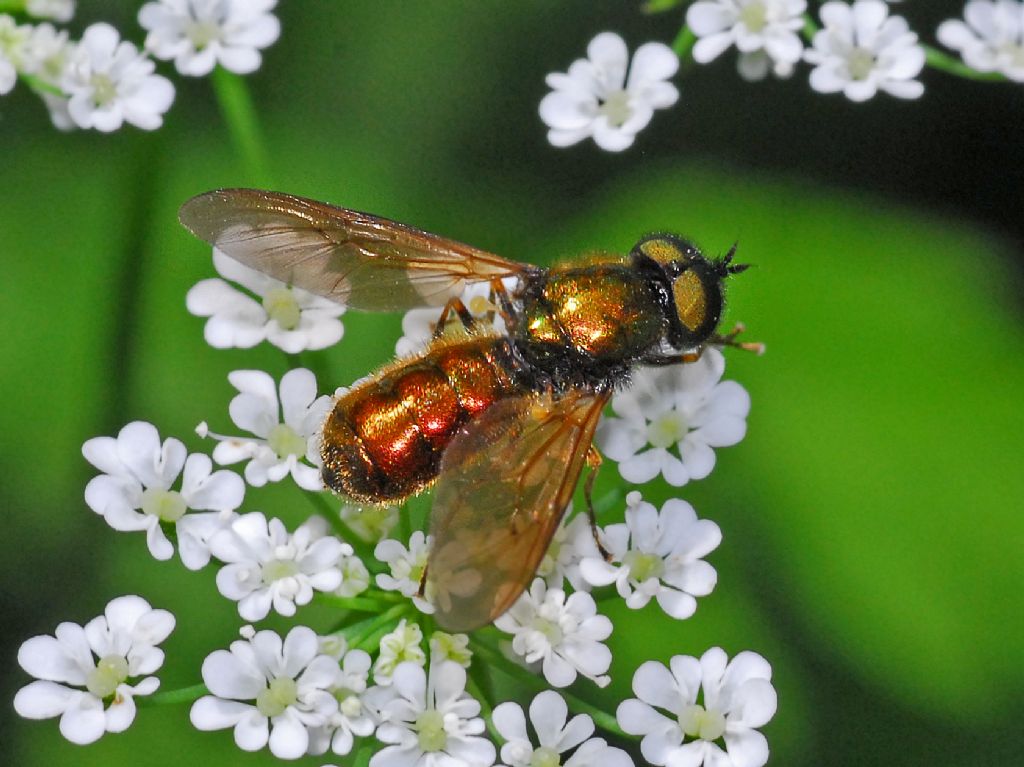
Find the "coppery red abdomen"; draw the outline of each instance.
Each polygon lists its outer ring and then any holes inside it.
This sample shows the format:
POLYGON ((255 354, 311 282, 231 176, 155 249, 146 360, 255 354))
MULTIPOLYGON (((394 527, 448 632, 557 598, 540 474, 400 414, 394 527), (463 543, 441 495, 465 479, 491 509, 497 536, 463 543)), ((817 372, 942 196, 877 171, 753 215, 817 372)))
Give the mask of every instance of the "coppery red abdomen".
POLYGON ((399 501, 427 487, 436 478, 443 452, 459 428, 515 389, 509 367, 508 339, 486 338, 450 345, 438 345, 416 359, 404 361, 341 397, 324 424, 322 441, 323 477, 329 488, 364 503, 387 503, 399 501))

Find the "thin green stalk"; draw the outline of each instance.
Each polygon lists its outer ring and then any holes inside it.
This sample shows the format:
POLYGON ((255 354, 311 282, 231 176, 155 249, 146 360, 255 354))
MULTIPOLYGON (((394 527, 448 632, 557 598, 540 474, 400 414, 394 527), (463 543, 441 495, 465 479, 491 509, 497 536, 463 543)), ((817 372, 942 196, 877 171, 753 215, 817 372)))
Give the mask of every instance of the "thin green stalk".
MULTIPOLYGON (((325 593, 319 592, 314 595, 315 601, 323 605, 341 609, 361 612, 380 613, 394 606, 399 600, 384 597, 385 592, 381 592, 380 598, 375 596, 367 597, 360 596, 354 597, 342 597, 325 593)), ((395 595, 404 602, 405 598, 400 595, 395 595)))
POLYGON ((65 94, 61 88, 45 81, 35 75, 24 73, 19 73, 19 77, 33 90, 40 93, 44 93, 64 98, 65 94))
POLYGON ((697 38, 688 25, 684 24, 677 35, 671 46, 673 50, 679 58, 680 62, 680 72, 684 72, 695 63, 692 57, 692 50, 697 40, 697 38))
POLYGON ((264 141, 254 105, 245 79, 218 66, 212 74, 211 79, 224 121, 228 128, 232 142, 244 165, 247 174, 252 184, 265 187, 271 186, 268 159, 264 141))
POLYGON ((133 699, 139 706, 160 705, 174 705, 193 702, 209 692, 205 684, 197 684, 192 686, 155 693, 149 696, 140 696, 133 699))
POLYGON ((324 517, 342 539, 351 546, 355 552, 371 572, 375 572, 372 566, 376 561, 373 556, 373 548, 365 541, 341 519, 339 510, 332 508, 322 493, 303 491, 303 495, 309 499, 318 514, 324 517))
MULTIPOLYGON (((496 648, 491 647, 475 639, 470 639, 473 651, 490 665, 497 668, 507 675, 538 691, 549 689, 547 683, 541 678, 533 675, 507 658, 496 648)), ((576 713, 584 713, 591 717, 596 726, 620 738, 636 740, 636 736, 631 735, 622 730, 617 723, 615 716, 565 690, 559 690, 570 710, 576 713)))
POLYGON ((363 630, 352 636, 347 636, 350 647, 362 649, 361 645, 366 644, 373 645, 370 640, 391 630, 390 624, 396 622, 408 612, 412 604, 404 602, 391 608, 366 624, 363 630))
POLYGON ((951 75, 975 81, 990 82, 1006 82, 1007 78, 999 72, 981 72, 971 68, 958 59, 927 45, 923 45, 926 55, 926 63, 930 66, 951 75))
POLYGON ((467 676, 467 691, 480 703, 481 711, 487 730, 495 742, 504 741, 493 722, 493 710, 492 705, 482 688, 475 679, 474 670, 477 667, 471 666, 470 672, 467 676))

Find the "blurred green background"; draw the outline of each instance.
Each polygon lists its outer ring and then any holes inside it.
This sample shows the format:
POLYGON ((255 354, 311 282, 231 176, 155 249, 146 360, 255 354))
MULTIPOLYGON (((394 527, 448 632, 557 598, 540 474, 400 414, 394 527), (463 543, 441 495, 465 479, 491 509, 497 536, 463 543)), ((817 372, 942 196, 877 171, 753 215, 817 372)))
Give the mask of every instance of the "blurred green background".
MULTIPOLYGON (((970 83, 927 71, 924 100, 905 104, 882 97, 862 106, 811 93, 803 70, 790 81, 747 85, 734 74, 731 55, 678 81, 682 97, 621 155, 605 155, 591 145, 552 149, 536 114, 546 72, 564 70, 599 30, 614 29, 635 45, 674 38, 681 15, 643 16, 637 3, 533 2, 513 3, 302 2, 280 8, 284 34, 250 82, 271 155, 270 179, 250 176, 234 150, 207 80, 185 81, 163 65, 179 89, 164 130, 58 134, 24 86, 0 101, 0 256, 4 260, 0 505, 7 521, 2 541, 2 700, 28 681, 14 661, 20 642, 65 620, 86 622, 117 594, 138 593, 177 614, 178 628, 165 645, 164 690, 194 683, 204 654, 233 640, 239 622, 232 605, 215 595, 211 569, 197 574, 150 559, 141 536, 115 534, 81 500, 93 472, 79 454, 82 442, 140 418, 202 450, 192 428, 201 420, 227 431, 228 371, 248 366, 283 373, 284 356, 272 349, 215 351, 203 345, 202 322, 183 309, 186 289, 212 273, 207 250, 176 224, 176 209, 189 195, 220 186, 264 185, 385 215, 516 258, 543 264, 586 249, 624 250, 650 230, 679 230, 718 255, 738 239, 741 260, 757 266, 731 282, 727 323, 742 319, 770 351, 763 358, 731 353, 726 372, 754 397, 747 440, 722 452, 712 477, 678 491, 655 485, 648 495, 657 502, 675 492, 723 527, 724 545, 711 556, 720 584, 689 622, 609 607, 616 626, 612 687, 592 696, 615 708, 640 661, 723 646, 730 654, 753 648, 772 661, 781 706, 766 731, 775 765, 954 765, 1015 762, 1024 747, 1024 609, 1024 470, 1024 327, 1021 323, 1024 88, 970 83)), ((271 756, 240 753, 228 733, 198 733, 188 725, 186 706, 143 710, 129 732, 81 749, 60 739, 54 722, 21 722, 5 702, 0 739, 10 764, 277 765, 271 756)), ((322 390, 348 383, 390 358, 400 318, 349 314, 342 343, 318 358, 331 375, 322 390)), ((139 43, 134 3, 80 3, 76 28, 103 18, 139 43)), ((309 510, 286 486, 248 492, 245 506, 297 521, 309 510)), ((959 2, 911 3, 899 7, 928 41, 937 21, 960 14, 959 2)), ((314 607, 300 616, 315 626, 328 619, 314 607)))

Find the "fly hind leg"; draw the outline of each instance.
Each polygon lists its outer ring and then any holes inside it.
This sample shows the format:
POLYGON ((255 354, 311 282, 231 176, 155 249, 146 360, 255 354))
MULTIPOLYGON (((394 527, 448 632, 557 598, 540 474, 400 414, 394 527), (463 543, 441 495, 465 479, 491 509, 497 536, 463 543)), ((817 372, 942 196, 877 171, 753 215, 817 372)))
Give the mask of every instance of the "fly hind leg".
POLYGON ((590 470, 584 485, 584 494, 591 533, 599 553, 606 562, 612 562, 612 555, 604 546, 600 538, 592 498, 593 486, 598 472, 603 460, 598 450, 592 444, 588 450, 587 463, 590 470))
POLYGON ((436 339, 444 335, 446 329, 448 324, 451 321, 453 313, 459 319, 467 332, 472 332, 475 326, 475 319, 460 298, 456 297, 449 300, 445 305, 439 317, 434 329, 433 337, 436 339))

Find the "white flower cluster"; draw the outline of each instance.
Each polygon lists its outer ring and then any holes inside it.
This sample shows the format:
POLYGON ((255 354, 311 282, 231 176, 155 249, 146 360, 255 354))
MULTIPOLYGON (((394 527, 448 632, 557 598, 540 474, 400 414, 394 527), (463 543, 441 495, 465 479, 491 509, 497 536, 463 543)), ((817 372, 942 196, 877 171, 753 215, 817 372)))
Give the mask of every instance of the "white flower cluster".
MULTIPOLYGON (((852 101, 863 102, 882 92, 901 99, 919 99, 925 86, 917 79, 926 64, 926 50, 903 17, 891 14, 889 6, 897 0, 831 0, 819 6, 820 29, 809 16, 807 0, 699 0, 688 5, 684 20, 695 41, 690 54, 696 63, 709 64, 731 48, 736 48, 738 73, 749 82, 763 79, 770 73, 783 79, 791 76, 801 61, 812 66, 808 84, 819 93, 841 93, 852 101)), ((604 32, 594 37, 587 48, 588 58, 575 61, 566 73, 550 73, 545 80, 552 91, 541 100, 539 111, 552 146, 565 147, 589 138, 606 151, 621 151, 632 145, 638 132, 650 122, 654 110, 670 107, 678 100, 678 90, 669 81, 681 66, 676 51, 653 41, 637 48, 631 64, 625 42, 616 33, 604 32)), ((964 20, 946 20, 937 28, 937 40, 960 54, 966 66, 980 73, 997 73, 1012 81, 1024 82, 1024 0, 970 0, 964 7, 964 20)))
MULTIPOLYGON (((101 22, 88 25, 79 40, 72 40, 67 31, 46 22, 21 24, 9 13, 0 14, 0 96, 12 90, 20 76, 42 99, 55 126, 61 130, 92 129, 108 133, 119 129, 126 123, 147 131, 159 128, 174 99, 176 90, 170 80, 157 73, 154 59, 173 60, 180 75, 199 76, 210 73, 215 65, 239 74, 251 73, 261 64, 260 50, 275 42, 281 29, 271 12, 277 0, 160 0, 144 4, 139 12, 138 21, 148 33, 142 49, 122 37, 113 26, 101 22)), ((23 12, 31 17, 65 23, 72 18, 75 8, 74 0, 28 0, 23 12)))
MULTIPOLYGON (((325 506, 319 470, 319 432, 333 401, 319 394, 314 372, 299 366, 276 379, 262 370, 234 370, 227 377, 235 392, 226 410, 240 436, 221 436, 201 422, 198 435, 215 440, 211 456, 192 452, 145 421, 129 423, 114 437, 96 437, 83 444, 83 455, 100 473, 86 485, 85 503, 115 530, 144 532, 150 552, 162 561, 177 555, 189 570, 216 564, 215 586, 246 622, 261 621, 272 614, 289 618, 315 599, 344 611, 345 620, 325 635, 301 624, 282 633, 242 626, 240 639, 208 655, 200 670, 207 692, 191 705, 190 721, 200 730, 231 729, 238 747, 286 759, 356 752, 373 767, 492 766, 499 757, 506 767, 633 765, 630 755, 599 738, 590 715, 569 713, 574 698, 558 691, 583 679, 605 687, 613 671, 612 620, 598 609, 605 599, 622 599, 627 608, 687 620, 717 584, 717 570, 705 560, 721 544, 721 530, 682 499, 670 498, 657 508, 636 489, 626 492, 622 520, 599 528, 569 506, 556 529, 531 585, 491 629, 470 635, 434 631, 432 582, 425 577, 432 539, 410 525, 409 509, 325 506), (269 483, 286 482, 324 508, 291 530, 280 518, 241 507, 269 483), (534 696, 527 716, 520 704, 487 700, 492 668, 513 677, 535 673, 553 688, 534 696), (215 466, 245 465, 239 473, 215 466)), ((624 701, 617 712, 619 731, 642 737, 641 752, 654 765, 698 764, 761 767, 768 747, 758 730, 775 712, 769 667, 760 656, 743 652, 730 663, 717 648, 700 658, 674 657, 670 672, 655 662, 643 664, 634 677, 635 700, 624 701)), ((154 692, 163 655, 155 647, 173 627, 173 618, 135 597, 123 597, 85 628, 61 623, 54 636, 26 641, 18 660, 37 679, 17 694, 16 709, 27 718, 61 717, 61 733, 78 743, 125 729, 135 716, 132 697, 154 692)), ((712 347, 695 363, 640 371, 613 400, 614 416, 602 420, 596 438, 627 483, 642 484, 661 478, 674 487, 708 476, 715 464, 715 450, 744 438, 750 398, 736 382, 722 381, 725 357, 712 347)), ((216 255, 218 270, 262 299, 243 295, 221 280, 205 280, 188 293, 189 310, 208 318, 205 335, 212 346, 251 346, 265 339, 291 353, 336 343, 342 335, 337 313, 216 255)), ((495 308, 479 289, 463 297, 471 313, 487 321, 495 308)), ((408 344, 420 344, 436 331, 417 317, 404 324, 408 344)))

